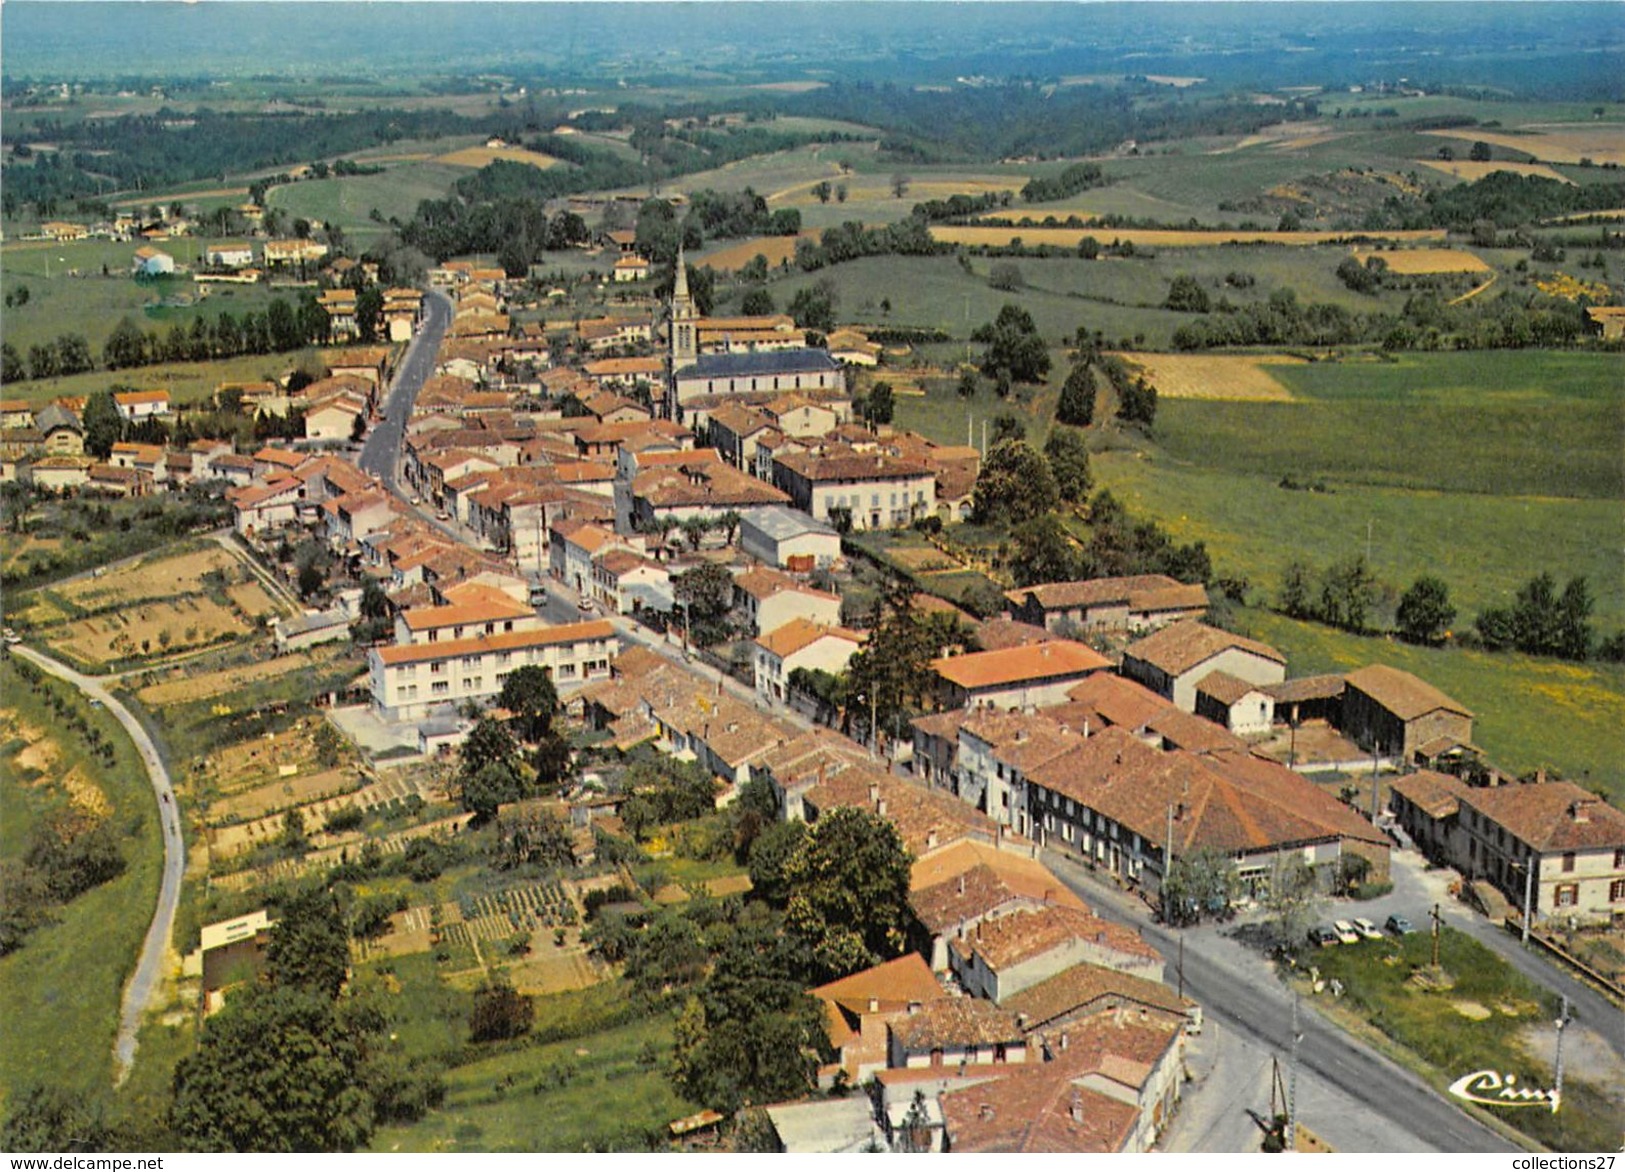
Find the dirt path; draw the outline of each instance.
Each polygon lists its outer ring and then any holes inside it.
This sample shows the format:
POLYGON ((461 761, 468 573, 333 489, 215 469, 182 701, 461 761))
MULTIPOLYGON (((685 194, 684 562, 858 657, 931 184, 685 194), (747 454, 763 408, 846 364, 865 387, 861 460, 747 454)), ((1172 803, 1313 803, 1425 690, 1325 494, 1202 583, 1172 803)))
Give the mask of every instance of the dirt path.
POLYGON ((1499 273, 1492 272, 1488 280, 1457 298, 1446 303, 1450 306, 1455 306, 1466 302, 1476 297, 1494 285, 1498 279, 1499 273))
POLYGON ((102 704, 117 719, 136 746, 154 789, 164 847, 161 889, 136 967, 125 987, 118 1029, 114 1044, 115 1086, 122 1084, 133 1064, 140 1026, 162 980, 185 868, 185 850, 171 780, 152 737, 123 704, 109 692, 102 681, 80 674, 59 661, 26 647, 18 646, 11 650, 48 673, 73 685, 86 696, 102 704))

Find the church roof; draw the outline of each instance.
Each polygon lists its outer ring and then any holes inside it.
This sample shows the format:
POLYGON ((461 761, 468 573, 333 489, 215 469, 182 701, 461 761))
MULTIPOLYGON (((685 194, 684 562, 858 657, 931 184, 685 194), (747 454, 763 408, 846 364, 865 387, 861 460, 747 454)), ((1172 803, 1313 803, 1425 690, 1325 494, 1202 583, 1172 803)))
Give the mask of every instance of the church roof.
POLYGON ((789 350, 722 353, 701 355, 695 362, 676 371, 676 378, 735 378, 756 375, 776 375, 838 371, 841 365, 822 349, 793 349, 789 350))

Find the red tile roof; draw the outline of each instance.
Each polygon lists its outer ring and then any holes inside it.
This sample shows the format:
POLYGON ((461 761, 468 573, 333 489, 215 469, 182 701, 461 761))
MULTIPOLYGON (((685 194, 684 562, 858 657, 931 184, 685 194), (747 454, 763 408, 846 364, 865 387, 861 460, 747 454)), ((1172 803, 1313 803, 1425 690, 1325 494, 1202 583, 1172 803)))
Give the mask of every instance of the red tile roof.
POLYGON ((1084 674, 1110 666, 1110 661, 1086 645, 1068 640, 1053 640, 1046 643, 951 657, 932 661, 930 667, 942 678, 967 690, 1007 686, 1023 682, 1084 674))
POLYGON ((1174 676, 1178 676, 1229 649, 1239 649, 1284 665, 1287 659, 1280 652, 1265 644, 1190 619, 1172 624, 1128 646, 1124 654, 1155 666, 1174 676))

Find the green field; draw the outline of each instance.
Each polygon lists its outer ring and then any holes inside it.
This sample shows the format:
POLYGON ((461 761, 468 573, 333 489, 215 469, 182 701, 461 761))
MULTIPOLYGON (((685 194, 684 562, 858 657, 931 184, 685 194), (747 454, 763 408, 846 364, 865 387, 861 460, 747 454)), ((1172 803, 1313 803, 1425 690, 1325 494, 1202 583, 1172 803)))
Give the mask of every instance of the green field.
POLYGON ((1603 790, 1615 804, 1625 804, 1625 757, 1621 753, 1621 729, 1625 727, 1625 666, 1593 663, 1577 664, 1518 655, 1416 647, 1383 637, 1362 637, 1260 611, 1247 611, 1246 622, 1249 632, 1287 655, 1289 676, 1346 671, 1371 663, 1386 664, 1418 675, 1468 707, 1474 714, 1473 739, 1499 768, 1521 774, 1543 766, 1581 785, 1603 790))
MULTIPOLYGON (((119 829, 127 869, 119 876, 60 908, 58 921, 34 932, 19 951, 0 959, 0 1001, 6 1024, 0 1031, 0 1114, 19 1089, 38 1082, 93 1101, 111 1089, 112 1051, 124 981, 134 965, 158 891, 162 853, 154 799, 139 757, 114 719, 104 711, 91 711, 65 683, 47 683, 73 702, 118 749, 115 765, 107 769, 91 757, 73 731, 60 731, 61 773, 78 766, 112 807, 108 816, 119 829)), ((29 820, 66 798, 59 788, 42 789, 13 769, 14 754, 24 746, 12 743, 0 758, 0 800, 8 825, 0 854, 13 859, 29 820)), ((21 719, 36 728, 54 728, 54 716, 7 662, 0 665, 0 694, 21 719)))
POLYGON ((59 397, 83 397, 117 383, 147 388, 164 388, 170 390, 173 404, 182 405, 201 402, 212 397, 219 383, 277 380, 305 361, 312 351, 298 351, 285 354, 258 355, 196 363, 165 363, 111 372, 101 370, 44 380, 31 380, 5 385, 6 397, 26 400, 37 408, 59 397))
POLYGON ((1523 351, 1404 356, 1391 364, 1368 361, 1276 367, 1277 376, 1306 401, 1290 403, 1249 403, 1165 400, 1159 407, 1156 437, 1171 458, 1222 471, 1453 492, 1619 499, 1625 496, 1625 466, 1619 438, 1625 434, 1625 401, 1614 356, 1523 351))
MULTIPOLYGON (((337 224, 362 247, 388 228, 371 220, 370 214, 374 208, 385 218, 411 219, 421 201, 446 198, 454 181, 474 173, 473 169, 424 160, 390 165, 380 174, 305 180, 273 187, 266 197, 268 206, 286 211, 292 217, 337 224)), ((441 151, 452 149, 444 144, 436 144, 441 151)))
POLYGON ((379 1128, 372 1141, 373 1151, 424 1152, 638 1150, 667 1138, 666 1124, 698 1109, 677 1095, 666 1072, 672 1039, 672 1019, 654 1014, 637 1023, 548 1045, 522 1048, 458 1067, 447 1073, 445 1104, 414 1125, 379 1128))
MULTIPOLYGON (((1325 979, 1339 979, 1347 991, 1342 1001, 1333 1004, 1334 1019, 1347 1014, 1367 1022, 1415 1057, 1410 1063, 1440 1089, 1462 1072, 1483 1069, 1517 1072, 1525 1086, 1552 1087, 1552 1070, 1530 1056, 1523 1035, 1530 1028, 1547 1027, 1558 1011, 1555 997, 1511 968, 1503 959, 1461 932, 1445 928, 1439 938, 1440 964, 1453 983, 1447 990, 1427 991, 1410 982, 1411 975, 1432 961, 1430 936, 1419 932, 1399 940, 1385 940, 1313 951, 1312 961, 1325 979)), ((1504 1111, 1487 1109, 1483 1112, 1559 1151, 1582 1152, 1610 1149, 1618 1140, 1618 1105, 1603 1087, 1579 1078, 1572 1067, 1564 1084, 1564 1102, 1557 1115, 1540 1108, 1504 1111)))
POLYGON ((1283 570, 1291 561, 1302 561, 1318 569, 1368 549, 1376 577, 1399 592, 1424 573, 1444 578, 1458 611, 1457 629, 1466 628, 1480 608, 1509 603, 1516 589, 1542 568, 1560 579, 1584 574, 1596 600, 1596 622, 1607 632, 1625 625, 1625 518, 1614 501, 1454 494, 1373 486, 1340 487, 1328 493, 1283 490, 1273 479, 1191 466, 1152 452, 1143 457, 1113 452, 1094 458, 1096 480, 1122 499, 1133 512, 1157 518, 1178 541, 1205 540, 1220 574, 1248 578, 1255 590, 1273 598, 1283 570))

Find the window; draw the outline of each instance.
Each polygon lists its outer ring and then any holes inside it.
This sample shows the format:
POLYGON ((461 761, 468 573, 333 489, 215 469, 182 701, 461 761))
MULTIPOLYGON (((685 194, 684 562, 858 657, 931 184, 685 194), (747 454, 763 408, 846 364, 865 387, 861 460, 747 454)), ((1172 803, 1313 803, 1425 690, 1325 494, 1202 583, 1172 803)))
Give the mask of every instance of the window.
POLYGON ((465 693, 473 692, 475 686, 475 681, 468 677, 464 677, 462 681, 462 688, 465 693))
POLYGON ((1562 862, 1561 869, 1565 874, 1574 871, 1576 862, 1576 854, 1573 852, 1565 852, 1562 857, 1562 862))
POLYGON ((430 664, 430 673, 434 675, 442 674, 444 670, 445 664, 440 661, 435 661, 430 664))
POLYGON ((1618 870, 1625 869, 1625 848, 1616 848, 1614 855, 1613 865, 1613 869, 1618 870))
POLYGON ((1609 896, 1610 902, 1625 902, 1625 879, 1613 881, 1610 885, 1609 892, 1609 896))
POLYGON ((1578 901, 1578 884, 1568 884, 1558 886, 1554 893, 1554 906, 1558 908, 1574 907, 1578 901))
POLYGON ((445 695, 449 690, 449 682, 445 681, 437 681, 432 683, 431 688, 431 694, 436 695, 445 695))

